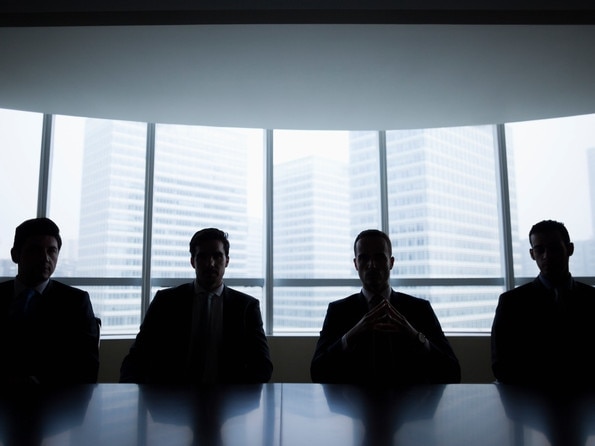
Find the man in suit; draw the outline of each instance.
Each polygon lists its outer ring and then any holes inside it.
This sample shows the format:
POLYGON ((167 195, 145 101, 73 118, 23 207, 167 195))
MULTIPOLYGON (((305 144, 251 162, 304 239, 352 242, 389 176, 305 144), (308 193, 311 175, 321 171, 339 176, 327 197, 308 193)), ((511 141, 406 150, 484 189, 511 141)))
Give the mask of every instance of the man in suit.
POLYGON ((491 344, 492 348, 492 371, 499 382, 533 386, 549 386, 563 384, 593 385, 595 381, 595 359, 591 353, 595 344, 595 331, 592 326, 595 313, 595 288, 575 280, 569 270, 569 259, 575 251, 565 224, 551 220, 544 220, 534 225, 529 232, 530 247, 529 252, 539 269, 539 275, 532 281, 500 295, 492 326, 491 344))
POLYGON ((57 263, 62 242, 58 227, 52 220, 45 218, 35 218, 24 222, 16 228, 11 257, 17 265, 17 275, 15 279, 0 284, 0 355, 2 359, 0 370, 0 380, 5 383, 38 383, 43 384, 96 383, 99 365, 98 353, 99 333, 98 321, 95 317, 88 293, 51 279, 57 263))
POLYGON ((354 245, 354 264, 362 284, 361 292, 329 304, 327 312, 311 364, 311 377, 314 382, 331 383, 346 383, 364 385, 389 385, 398 386, 414 384, 445 383, 460 383, 460 365, 428 301, 392 290, 390 283, 390 273, 394 264, 390 238, 384 232, 377 230, 365 230, 356 237, 354 245))
POLYGON ((140 383, 190 384, 265 383, 271 378, 272 367, 258 300, 248 295, 227 287, 223 281, 224 272, 229 263, 229 243, 226 233, 216 228, 208 228, 196 232, 190 242, 190 262, 195 271, 195 281, 177 287, 161 290, 157 292, 148 310, 135 340, 121 366, 120 381, 140 383))

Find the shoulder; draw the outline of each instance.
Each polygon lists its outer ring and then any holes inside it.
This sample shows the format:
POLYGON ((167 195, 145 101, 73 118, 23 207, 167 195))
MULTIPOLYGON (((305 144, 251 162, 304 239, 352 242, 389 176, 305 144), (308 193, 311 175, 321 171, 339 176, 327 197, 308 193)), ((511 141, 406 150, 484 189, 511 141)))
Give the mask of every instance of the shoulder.
POLYGON ((329 303, 329 308, 345 308, 358 305, 362 303, 365 298, 363 297, 362 293, 358 293, 333 301, 329 303))
POLYGON ((11 293, 14 289, 14 279, 10 279, 12 280, 5 281, 0 283, 0 293, 3 294, 10 290, 11 293))
POLYGON ((419 306, 430 306, 429 300, 407 294, 400 292, 393 291, 391 295, 391 299, 402 305, 419 306))
POLYGON ((8 308, 13 297, 14 291, 14 279, 6 281, 0 283, 0 305, 4 308, 8 308))
POLYGON ((252 296, 229 287, 225 286, 223 291, 225 302, 233 303, 254 304, 259 304, 259 300, 252 296))
POLYGON ((582 292, 591 294, 595 295, 595 287, 592 286, 583 282, 575 281, 575 287, 582 292))
POLYGON ((527 283, 518 286, 513 289, 503 292, 500 296, 500 300, 508 300, 513 297, 517 299, 523 296, 530 296, 535 295, 535 292, 546 291, 545 287, 539 282, 539 279, 535 279, 527 283))
POLYGON ((90 296, 87 291, 74 287, 52 279, 48 284, 43 294, 65 296, 83 298, 90 296))
POLYGON ((193 283, 192 282, 173 287, 161 289, 156 292, 150 306, 177 305, 181 302, 187 301, 191 302, 194 295, 193 283))

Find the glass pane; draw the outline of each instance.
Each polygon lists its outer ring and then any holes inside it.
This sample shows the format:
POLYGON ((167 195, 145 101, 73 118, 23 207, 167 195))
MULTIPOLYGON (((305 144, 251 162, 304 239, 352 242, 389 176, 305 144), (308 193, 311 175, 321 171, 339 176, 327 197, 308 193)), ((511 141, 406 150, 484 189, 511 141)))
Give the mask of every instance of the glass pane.
POLYGON ((11 260, 10 251, 12 247, 15 229, 24 220, 36 217, 39 178, 40 155, 43 114, 0 109, 0 164, 2 168, 0 174, 0 188, 3 192, 0 196, 0 206, 4 211, 0 213, 0 276, 16 276, 16 266, 11 260))
MULTIPOLYGON (((502 277, 502 264, 494 133, 492 126, 387 131, 387 159, 390 232, 395 260, 392 278, 487 278, 502 277)), ((473 328, 486 329, 490 327, 493 313, 487 319, 483 306, 477 307, 475 300, 487 298, 470 290, 453 289, 446 293, 440 287, 427 287, 423 295, 435 305, 445 306, 449 317, 449 329, 473 328)), ((490 302, 495 303, 498 295, 493 295, 490 302)))
MULTIPOLYGON (((60 225, 64 240, 55 277, 67 276, 101 278, 142 277, 142 262, 146 143, 146 124, 126 121, 117 121, 55 116, 53 137, 53 157, 50 182, 49 216, 60 225)), ((103 324, 102 333, 114 333, 137 332, 140 321, 140 289, 128 287, 99 288, 93 294, 88 286, 80 286, 90 292, 95 310, 102 319, 103 324)))
POLYGON ((520 260, 520 268, 516 268, 516 275, 524 277, 535 277, 539 272, 535 263, 530 257, 528 235, 532 225, 542 220, 552 219, 563 222, 567 228, 575 245, 575 251, 570 260, 570 271, 575 276, 591 276, 595 268, 595 241, 593 237, 595 188, 595 114, 580 116, 507 124, 506 128, 509 164, 514 164, 510 169, 516 181, 516 200, 518 208, 519 232, 518 244, 514 247, 520 260))
MULTIPOLYGON (((353 240, 358 232, 369 227, 379 227, 378 144, 377 132, 303 131, 275 131, 273 142, 274 175, 273 182, 273 266, 275 279, 318 279, 357 278, 353 263, 353 240)), ((328 302, 341 296, 333 288, 313 287, 283 288, 275 287, 273 325, 275 332, 294 331, 320 331, 328 302)))
POLYGON ((334 278, 357 277, 353 265, 353 240, 358 232, 366 227, 378 225, 379 193, 378 185, 377 140, 376 133, 363 133, 351 136, 349 132, 317 131, 274 131, 274 174, 273 225, 274 272, 275 278, 334 278))
POLYGON ((67 235, 73 245, 61 255, 61 262, 73 265, 67 274, 82 277, 140 277, 142 272, 142 261, 146 136, 146 125, 142 123, 56 116, 53 145, 54 153, 51 182, 50 216, 69 228, 67 235), (78 173, 70 171, 76 167, 82 170, 78 173))
POLYGON ((321 330, 329 302, 343 298, 360 291, 361 287, 327 287, 306 286, 302 287, 274 287, 274 334, 304 332, 317 333, 321 330))
POLYGON ((84 289, 89 292, 92 301, 94 312, 102 321, 101 335, 117 335, 137 333, 140 325, 141 299, 141 288, 132 286, 80 286, 84 289))
POLYGON ((257 130, 171 125, 158 125, 156 129, 154 195, 153 205, 152 278, 194 278, 194 272, 190 263, 189 242, 192 236, 197 230, 208 227, 216 227, 228 233, 230 242, 230 260, 225 277, 263 277, 264 228, 263 223, 263 130, 257 130))
POLYGON ((415 287, 399 287, 395 288, 404 293, 429 300, 441 324, 443 331, 458 332, 490 332, 498 297, 504 290, 502 286, 419 286, 415 287))
POLYGON ((48 205, 48 215, 59 225, 63 243, 54 277, 64 277, 81 276, 81 272, 77 270, 79 255, 79 237, 81 214, 81 190, 83 167, 83 155, 85 148, 84 138, 85 124, 86 119, 63 116, 55 116, 53 125, 52 142, 52 161, 48 205))

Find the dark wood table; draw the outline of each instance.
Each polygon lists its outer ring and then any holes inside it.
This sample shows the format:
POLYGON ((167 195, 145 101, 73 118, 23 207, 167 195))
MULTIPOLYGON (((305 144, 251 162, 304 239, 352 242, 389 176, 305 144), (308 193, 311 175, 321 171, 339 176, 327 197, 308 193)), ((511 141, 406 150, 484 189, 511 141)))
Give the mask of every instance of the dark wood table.
POLYGON ((595 445, 595 393, 562 391, 548 393, 492 384, 464 384, 388 389, 364 390, 349 386, 308 384, 275 384, 210 389, 150 387, 125 384, 106 384, 55 389, 10 387, 2 389, 0 396, 0 444, 8 446, 53 445, 94 446, 174 445, 241 446, 383 446, 388 445, 411 446, 454 445, 463 446, 524 446, 537 445, 578 446, 595 445))

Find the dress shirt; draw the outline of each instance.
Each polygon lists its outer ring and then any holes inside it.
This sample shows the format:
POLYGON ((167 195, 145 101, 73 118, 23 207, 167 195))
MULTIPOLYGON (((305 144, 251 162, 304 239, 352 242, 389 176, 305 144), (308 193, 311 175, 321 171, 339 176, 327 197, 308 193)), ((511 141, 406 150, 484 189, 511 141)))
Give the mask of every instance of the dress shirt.
MULTIPOLYGON (((18 279, 18 275, 14 281, 14 296, 15 298, 19 296, 24 291, 31 288, 27 287, 18 279)), ((41 295, 43 293, 49 282, 49 279, 34 287, 33 289, 41 295)))
POLYGON ((565 297, 574 287, 574 280, 570 274, 567 280, 562 284, 556 287, 552 284, 550 280, 540 273, 538 276, 538 278, 542 284, 546 287, 546 289, 552 292, 557 303, 562 303, 565 297))

